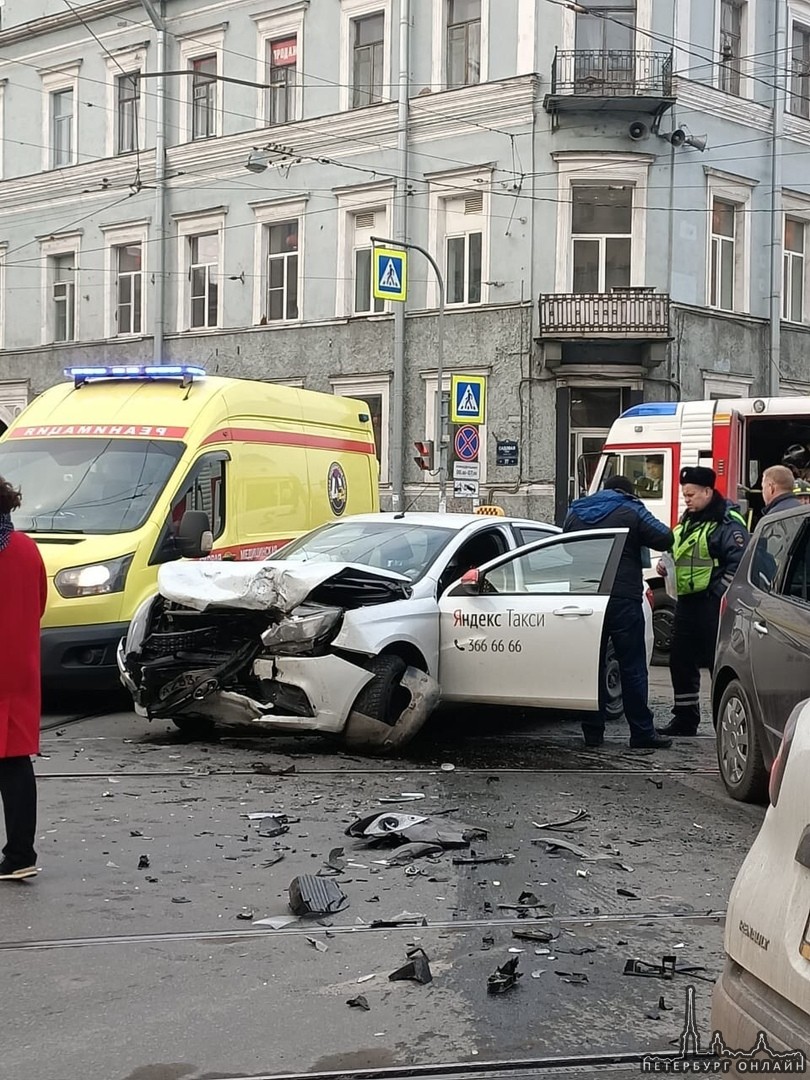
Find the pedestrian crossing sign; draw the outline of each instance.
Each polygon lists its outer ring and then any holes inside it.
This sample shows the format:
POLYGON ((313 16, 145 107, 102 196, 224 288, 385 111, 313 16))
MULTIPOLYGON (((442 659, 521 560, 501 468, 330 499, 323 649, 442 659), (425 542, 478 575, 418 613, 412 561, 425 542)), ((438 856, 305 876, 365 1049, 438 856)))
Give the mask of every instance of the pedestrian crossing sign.
POLYGON ((378 299, 405 302, 407 298, 407 251, 375 247, 373 251, 373 296, 378 299))
POLYGON ((451 422, 455 424, 466 424, 481 425, 485 423, 486 407, 486 382, 484 376, 452 375, 451 380, 451 422))

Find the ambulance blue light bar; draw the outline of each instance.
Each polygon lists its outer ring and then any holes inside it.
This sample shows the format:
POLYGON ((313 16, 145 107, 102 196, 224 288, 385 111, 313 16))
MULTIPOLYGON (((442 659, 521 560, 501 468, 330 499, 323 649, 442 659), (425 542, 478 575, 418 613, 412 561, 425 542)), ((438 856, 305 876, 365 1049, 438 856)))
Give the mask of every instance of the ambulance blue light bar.
POLYGON ((206 378, 206 370, 200 366, 185 364, 174 365, 110 365, 66 368, 64 373, 67 378, 72 379, 77 387, 89 381, 98 380, 116 380, 153 381, 171 379, 179 379, 187 383, 196 378, 206 378))
POLYGON ((625 411, 622 415, 623 418, 662 416, 674 416, 677 411, 677 402, 650 402, 636 405, 625 411))

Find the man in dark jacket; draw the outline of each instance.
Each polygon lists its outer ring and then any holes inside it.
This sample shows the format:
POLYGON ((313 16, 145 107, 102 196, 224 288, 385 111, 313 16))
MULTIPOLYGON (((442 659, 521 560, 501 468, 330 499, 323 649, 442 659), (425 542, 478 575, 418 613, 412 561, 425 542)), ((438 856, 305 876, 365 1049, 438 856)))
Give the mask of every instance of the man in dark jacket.
POLYGON ((763 516, 777 513, 785 510, 797 508, 802 505, 794 493, 795 480, 790 469, 782 465, 776 465, 766 469, 763 474, 762 481, 762 493, 765 504, 763 516))
MULTIPOLYGON (((605 481, 604 490, 573 502, 564 524, 564 531, 605 528, 627 528, 628 534, 605 615, 605 634, 612 642, 620 669, 624 709, 631 733, 630 745, 634 748, 668 748, 672 740, 658 735, 648 703, 648 673, 645 641, 643 568, 647 549, 666 551, 672 547, 673 535, 670 529, 655 518, 634 495, 633 483, 624 476, 614 476, 605 481)), ((583 724, 583 735, 587 746, 600 746, 604 738, 605 717, 603 706, 597 717, 583 724)))
POLYGON ((713 667, 722 596, 732 581, 749 539, 749 534, 739 509, 715 490, 716 474, 710 467, 696 466, 681 469, 680 480, 686 509, 674 532, 673 556, 677 594, 670 659, 670 671, 674 695, 673 720, 663 731, 667 735, 696 736, 700 720, 700 699, 701 669, 713 667))

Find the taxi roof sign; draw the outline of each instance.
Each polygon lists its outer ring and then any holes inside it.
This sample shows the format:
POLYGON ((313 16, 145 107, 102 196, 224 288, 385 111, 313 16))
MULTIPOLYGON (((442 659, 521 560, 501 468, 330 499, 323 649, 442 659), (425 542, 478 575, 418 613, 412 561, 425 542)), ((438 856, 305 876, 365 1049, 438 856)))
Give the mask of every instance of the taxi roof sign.
POLYGON ((486 418, 486 377, 453 374, 451 378, 451 422, 457 424, 484 425, 486 418))
POLYGON ((398 302, 405 302, 407 298, 407 252, 402 249, 392 249, 380 247, 373 247, 373 294, 376 299, 391 300, 398 302))

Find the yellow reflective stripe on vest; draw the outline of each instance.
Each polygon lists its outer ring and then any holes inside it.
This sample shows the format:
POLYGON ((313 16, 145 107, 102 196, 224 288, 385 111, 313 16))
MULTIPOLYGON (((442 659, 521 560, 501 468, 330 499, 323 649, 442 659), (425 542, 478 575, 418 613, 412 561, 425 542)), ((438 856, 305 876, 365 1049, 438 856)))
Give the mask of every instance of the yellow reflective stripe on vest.
POLYGON ((673 531, 675 540, 672 551, 672 555, 675 566, 676 584, 678 595, 683 595, 706 591, 708 589, 713 571, 718 564, 709 553, 709 538, 717 526, 717 522, 706 522, 686 533, 681 523, 673 531))

